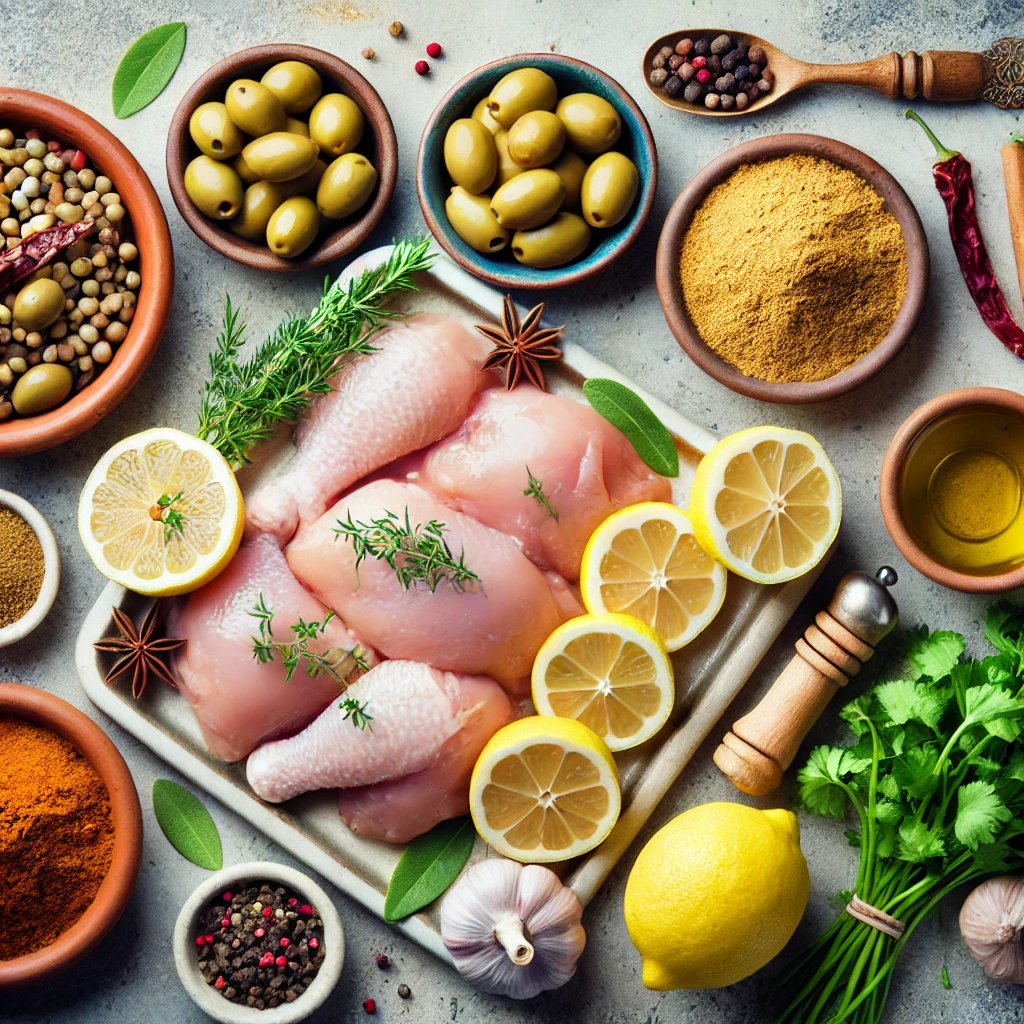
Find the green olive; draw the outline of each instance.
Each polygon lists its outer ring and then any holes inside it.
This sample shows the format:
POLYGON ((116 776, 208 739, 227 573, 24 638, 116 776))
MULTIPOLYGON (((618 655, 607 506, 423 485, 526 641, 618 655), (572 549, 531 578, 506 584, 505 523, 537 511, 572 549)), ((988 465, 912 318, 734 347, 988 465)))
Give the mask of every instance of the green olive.
POLYGON ((493 136, 481 122, 468 118, 460 118, 453 122, 446 133, 444 143, 444 159, 447 170, 453 182, 472 194, 480 194, 492 184, 497 170, 498 158, 493 136))
POLYGON ((488 99, 487 109, 490 114, 503 128, 508 129, 524 114, 537 110, 554 111, 557 101, 557 88, 553 79, 540 69, 525 67, 508 73, 496 83, 488 99))
POLYGON ((277 184, 266 181, 259 181, 249 186, 245 192, 241 209, 237 216, 229 223, 229 228, 235 235, 253 242, 263 241, 266 236, 266 229, 273 211, 286 199, 281 189, 277 184))
POLYGON ((286 131, 293 134, 297 134, 306 138, 310 137, 307 123, 290 116, 286 120, 286 131))
POLYGON ((560 207, 565 191, 565 186, 558 174, 548 169, 536 169, 523 172, 499 188, 491 198, 491 209, 503 227, 513 230, 519 230, 537 227, 551 219, 560 207))
POLYGON ((606 99, 591 93, 577 93, 562 97, 555 112, 565 126, 569 145, 578 152, 587 155, 601 154, 612 148, 620 137, 622 128, 621 119, 615 108, 606 99))
POLYGON ((290 60, 273 65, 262 77, 261 84, 277 96, 287 114, 301 113, 311 108, 322 94, 322 82, 317 72, 310 66, 302 62, 290 60))
POLYGON ((229 117, 225 104, 218 102, 208 102, 200 105, 192 113, 189 123, 189 129, 192 140, 204 155, 221 160, 229 159, 237 155, 245 144, 245 136, 229 117))
POLYGON ((508 131, 508 146, 511 157, 518 164, 527 169, 542 167, 552 163, 562 151, 565 141, 565 129, 559 118, 549 111, 531 111, 518 119, 508 131))
POLYGON ((453 228, 460 237, 475 250, 482 253, 495 253, 504 248, 508 243, 511 233, 500 225, 490 208, 490 198, 485 195, 473 195, 460 186, 453 186, 445 204, 445 208, 448 219, 453 228))
POLYGON ((323 175, 327 168, 326 162, 318 157, 312 168, 295 178, 282 181, 277 184, 284 198, 290 198, 297 195, 306 195, 313 196, 323 175))
POLYGON ((491 116, 487 108, 489 97, 484 96, 476 105, 471 115, 472 119, 480 121, 494 136, 501 128, 500 124, 491 116))
POLYGON ((520 230, 515 233, 512 240, 512 251, 518 261, 531 267, 544 268, 560 266, 575 259, 584 252, 590 242, 591 230, 583 218, 574 213, 561 212, 552 220, 543 226, 530 230, 520 230))
POLYGON ((265 86, 251 79, 240 79, 231 83, 225 95, 225 104, 229 117, 236 126, 248 134, 256 137, 273 132, 284 131, 286 124, 286 114, 279 98, 265 86))
POLYGON ((309 118, 309 132, 311 139, 319 145, 329 156, 336 157, 354 150, 362 138, 364 129, 364 118, 361 108, 349 97, 340 93, 332 93, 323 96, 312 109, 309 118))
POLYGON ((561 177, 566 189, 561 208, 565 210, 571 210, 579 207, 582 182, 587 170, 587 163, 574 151, 566 149, 555 163, 551 164, 551 169, 561 177))
POLYGON ((11 401, 16 411, 21 415, 31 415, 45 411, 57 405, 65 399, 71 390, 73 381, 71 372, 67 366, 59 363, 41 363, 29 368, 18 380, 11 394, 11 401))
POLYGON ((378 178, 377 172, 366 157, 359 153, 347 153, 339 157, 330 164, 320 180, 316 195, 316 203, 319 211, 323 216, 333 219, 340 219, 350 216, 366 203, 375 189, 378 178))
POLYGON ((13 309, 13 317, 24 330, 30 332, 38 332, 48 327, 56 321, 64 310, 65 296, 63 287, 51 278, 38 278, 20 289, 15 298, 13 309))
POLYGON ((319 215, 315 203, 306 196, 296 196, 285 200, 272 214, 267 226, 266 235, 268 245, 277 256, 285 258, 292 258, 302 253, 313 241, 319 229, 319 215))
POLYGON ((278 182, 295 178, 305 173, 313 167, 319 153, 319 148, 316 143, 299 135, 281 131, 264 135, 247 144, 242 152, 248 166, 259 175, 260 179, 278 182))
POLYGON ((232 162, 232 166, 244 184, 249 185, 261 180, 259 176, 255 172, 247 163, 243 155, 240 153, 232 162))
POLYGON ((639 174, 634 164, 621 153, 613 151, 602 154, 588 168, 582 184, 581 199, 583 214, 587 222, 593 227, 606 228, 615 225, 625 217, 633 203, 639 189, 639 174))
POLYGON ((493 184, 498 188, 519 174, 523 173, 524 168, 515 162, 509 153, 508 138, 509 132, 504 129, 500 129, 494 136, 494 141, 498 159, 497 172, 493 184))
POLYGON ((243 189, 241 179, 231 167, 202 154, 189 163, 184 174, 184 186, 191 200, 202 213, 215 220, 229 220, 237 215, 243 200, 243 189))

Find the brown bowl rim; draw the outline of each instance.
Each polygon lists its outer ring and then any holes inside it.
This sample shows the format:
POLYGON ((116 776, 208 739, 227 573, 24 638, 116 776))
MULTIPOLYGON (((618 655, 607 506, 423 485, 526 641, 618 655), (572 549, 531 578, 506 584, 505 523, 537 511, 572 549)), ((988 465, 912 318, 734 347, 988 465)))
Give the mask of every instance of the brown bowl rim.
POLYGON ((676 340, 698 367, 735 392, 763 401, 792 404, 819 402, 842 395, 873 377, 902 349, 911 334, 922 311, 927 294, 930 261, 926 236, 919 216, 907 193, 889 172, 865 153, 840 141, 812 134, 785 133, 761 137, 730 148, 706 165, 685 186, 668 213, 659 238, 656 260, 657 289, 665 317, 676 340), (845 370, 825 380, 812 382, 774 383, 747 376, 713 352, 701 338, 686 309, 678 274, 678 249, 693 216, 711 190, 743 164, 795 154, 804 153, 834 161, 856 172, 880 193, 900 225, 906 243, 908 271, 907 291, 890 331, 874 349, 845 370))
POLYGON ((143 844, 143 827, 140 803, 133 778, 121 754, 100 727, 83 713, 61 698, 29 686, 13 683, 0 683, 0 714, 11 714, 41 725, 66 738, 93 766, 106 786, 111 804, 115 835, 111 865, 93 901, 79 920, 47 947, 11 960, 0 960, 0 989, 28 984, 69 968, 89 953, 109 932, 122 915, 133 892, 141 864, 143 844))
POLYGON ((0 457, 19 457, 51 448, 81 435, 116 407, 136 384, 153 359, 162 337, 173 296, 174 262, 171 237, 161 203, 146 172, 119 139, 90 116, 60 99, 27 90, 0 87, 0 118, 8 117, 25 126, 38 126, 86 151, 92 164, 110 177, 125 201, 139 255, 142 283, 130 330, 106 368, 89 385, 57 407, 34 417, 14 417, 0 424, 0 457))
POLYGON ((398 174, 398 149, 397 136, 388 109, 372 84, 353 66, 324 50, 300 44, 268 43, 240 50, 219 60, 199 76, 184 95, 174 112, 168 129, 165 161, 168 184, 175 206, 193 233, 218 253, 237 262, 257 269, 278 272, 292 272, 319 267, 348 254, 361 244, 379 222, 393 195, 398 174), (374 201, 360 218, 344 223, 321 240, 308 254, 289 260, 274 255, 267 247, 237 237, 207 218, 195 207, 184 188, 184 170, 191 157, 199 154, 189 135, 188 126, 191 113, 200 102, 204 102, 243 71, 265 65, 269 66, 283 60, 300 60, 310 65, 358 103, 372 128, 378 183, 374 201))
POLYGON ((880 476, 880 506, 885 524, 896 546, 909 563, 926 577, 948 588, 970 593, 996 593, 1024 586, 1024 565, 1005 573, 986 576, 975 576, 947 568, 926 554, 911 536, 900 511, 899 482, 911 444, 925 427, 940 417, 970 406, 986 406, 1009 410, 1024 418, 1024 395, 1004 389, 987 387, 970 387, 947 392, 928 401, 915 410, 897 430, 885 453, 880 476))
POLYGON ((566 287, 591 278, 621 257, 635 243, 653 208, 657 189, 658 167, 657 146, 647 118, 633 97, 616 79, 590 63, 566 54, 527 52, 501 57, 478 67, 455 82, 434 108, 422 132, 417 154, 416 189, 424 219, 435 240, 456 263, 477 278, 501 287, 524 291, 566 287), (623 105, 628 107, 636 118, 641 130, 641 144, 650 154, 652 180, 646 197, 633 215, 633 224, 621 237, 616 248, 600 260, 583 268, 574 270, 571 263, 565 268, 551 268, 550 275, 535 283, 506 275, 500 269, 492 270, 468 258, 452 246, 425 198, 423 180, 424 144, 461 89, 481 74, 497 66, 521 60, 524 64, 539 57, 559 62, 597 75, 616 91, 623 105))

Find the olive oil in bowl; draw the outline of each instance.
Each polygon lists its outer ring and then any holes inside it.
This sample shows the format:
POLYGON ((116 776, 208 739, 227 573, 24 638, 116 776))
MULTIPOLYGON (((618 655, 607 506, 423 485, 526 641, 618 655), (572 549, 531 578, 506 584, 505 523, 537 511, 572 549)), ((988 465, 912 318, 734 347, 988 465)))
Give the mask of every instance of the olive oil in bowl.
POLYGON ((1024 475, 1024 418, 998 406, 974 405, 955 410, 929 423, 911 443, 904 463, 900 489, 900 510, 908 531, 925 554, 950 570, 976 576, 999 575, 1024 564, 1024 507, 1022 503, 1022 479, 1024 475))

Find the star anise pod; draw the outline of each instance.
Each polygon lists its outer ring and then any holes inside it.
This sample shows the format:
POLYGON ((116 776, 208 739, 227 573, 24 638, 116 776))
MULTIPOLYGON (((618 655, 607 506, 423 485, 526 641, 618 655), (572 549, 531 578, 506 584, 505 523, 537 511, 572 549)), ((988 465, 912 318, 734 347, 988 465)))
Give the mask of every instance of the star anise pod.
POLYGON ((565 327, 545 328, 540 326, 545 306, 542 302, 530 310, 522 322, 510 296, 505 295, 501 329, 488 325, 477 325, 476 329, 495 343, 495 350, 489 354, 483 365, 484 370, 503 368, 505 372, 505 383, 508 390, 515 388, 522 378, 526 377, 542 391, 547 391, 541 366, 542 361, 561 359, 562 353, 555 343, 565 327))
POLYGON ((175 689, 177 685, 168 667, 159 657, 160 653, 177 649, 186 643, 186 638, 154 637, 158 608, 158 602, 154 604, 137 631, 129 616, 116 607, 112 607, 112 615, 120 635, 107 638, 93 644, 96 650, 122 654, 105 676, 105 682, 111 683, 127 672, 132 671, 132 695, 137 700, 143 695, 151 673, 175 689))

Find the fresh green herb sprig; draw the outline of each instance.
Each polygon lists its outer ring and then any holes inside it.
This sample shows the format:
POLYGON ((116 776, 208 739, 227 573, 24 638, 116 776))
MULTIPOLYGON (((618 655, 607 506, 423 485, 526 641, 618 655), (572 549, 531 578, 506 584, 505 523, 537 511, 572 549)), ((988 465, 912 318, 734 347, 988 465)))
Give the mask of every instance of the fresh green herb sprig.
POLYGON ((798 774, 800 803, 810 812, 840 819, 852 809, 860 825, 846 835, 861 852, 855 890, 862 901, 906 923, 904 934, 896 940, 844 913, 791 967, 782 982, 783 990, 796 993, 776 1024, 877 1024, 882 1017, 897 958, 917 926, 946 894, 983 876, 1024 868, 1024 609, 1001 601, 989 610, 984 633, 998 653, 979 660, 963 660, 965 640, 954 632, 917 633, 908 645, 904 678, 877 683, 839 712, 854 736, 850 745, 816 747, 798 774))
POLYGON ((210 378, 204 386, 197 435, 215 446, 235 469, 244 464, 253 445, 272 436, 279 423, 294 421, 315 395, 331 391, 330 377, 347 359, 375 351, 366 339, 386 320, 395 317, 383 304, 394 293, 416 290, 415 275, 432 264, 428 240, 404 240, 395 245, 386 263, 368 270, 347 285, 325 283, 323 296, 309 317, 289 317, 247 360, 241 360, 240 351, 245 339, 245 321, 227 296, 223 327, 210 358, 210 378))
POLYGON ((352 543, 356 556, 355 572, 366 557, 384 560, 395 572, 402 587, 407 590, 418 582, 424 582, 432 593, 443 581, 458 592, 464 592, 466 582, 479 581, 479 576, 465 565, 464 551, 456 558, 442 533, 446 524, 435 519, 413 527, 407 506, 403 519, 386 509, 383 517, 372 519, 370 523, 354 521, 350 510, 346 521, 338 520, 334 533, 352 543))
POLYGON ((531 496, 535 498, 555 521, 559 522, 559 515, 552 506, 548 497, 544 494, 542 481, 534 477, 528 466, 526 466, 526 470, 528 478, 528 486, 523 492, 524 496, 531 496))
MULTIPOLYGON (((367 725, 373 721, 373 716, 367 713, 369 699, 361 703, 354 698, 345 698, 339 706, 344 713, 343 720, 352 722, 355 727, 361 730, 365 729, 367 725)), ((373 730, 372 725, 370 725, 371 733, 373 730)))
POLYGON ((183 491, 179 490, 175 495, 164 493, 158 498, 156 504, 161 511, 160 518, 165 525, 165 542, 170 540, 175 531, 182 535, 184 531, 184 515, 173 506, 183 497, 183 491))

